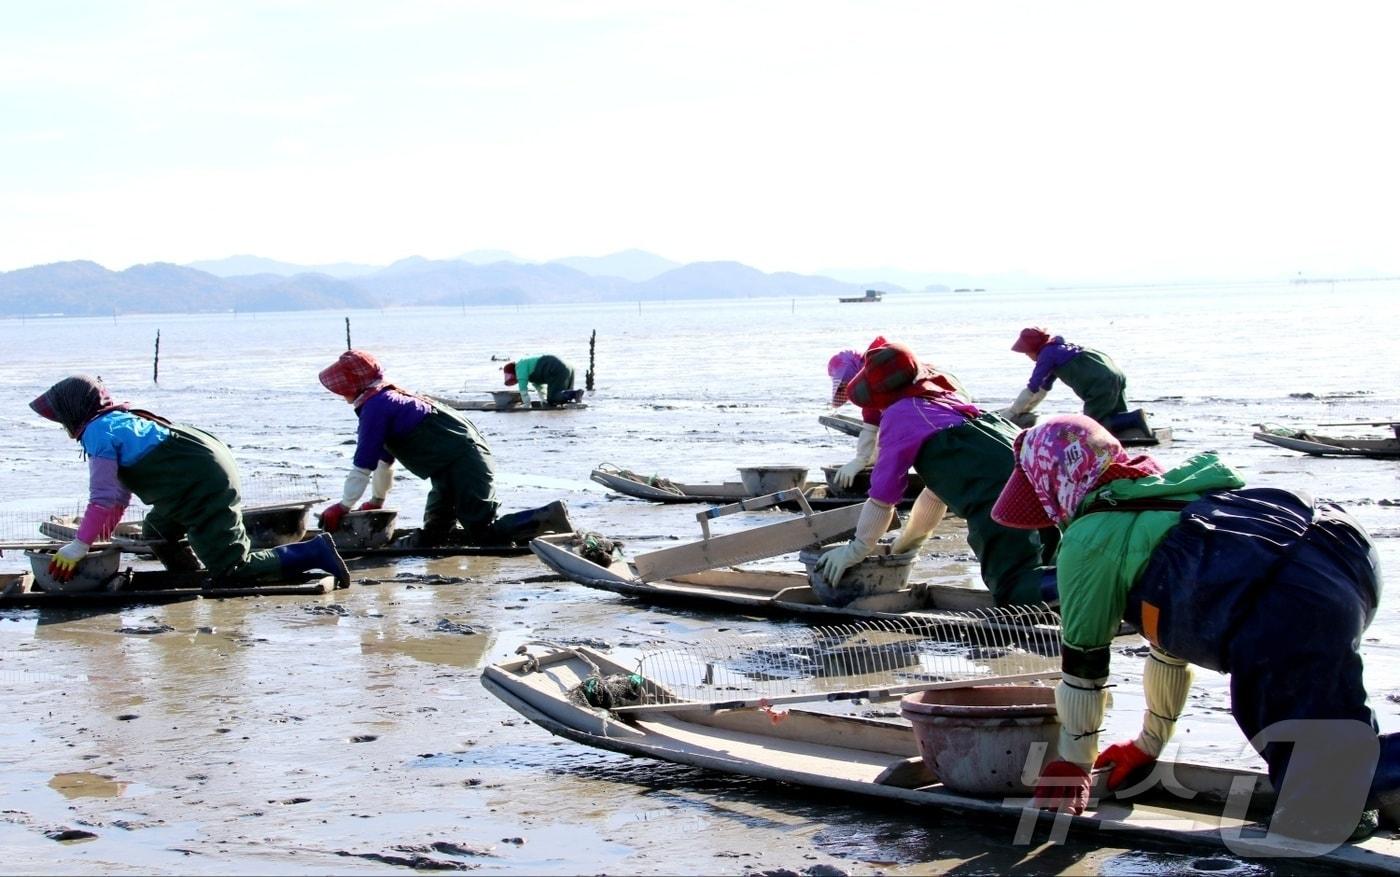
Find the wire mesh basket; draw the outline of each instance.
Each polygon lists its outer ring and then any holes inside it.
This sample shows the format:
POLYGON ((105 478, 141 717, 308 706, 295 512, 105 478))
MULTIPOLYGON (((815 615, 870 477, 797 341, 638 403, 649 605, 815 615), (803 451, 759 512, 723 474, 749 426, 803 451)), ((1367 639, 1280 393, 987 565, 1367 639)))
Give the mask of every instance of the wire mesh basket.
POLYGON ((689 704, 714 710, 816 700, 889 700, 915 690, 1021 682, 1059 676, 1059 617, 1047 606, 932 614, 827 627, 783 630, 758 634, 721 634, 696 643, 670 645, 640 655, 634 673, 622 678, 594 680, 593 687, 603 686, 609 704, 583 698, 594 705, 629 710, 689 704))

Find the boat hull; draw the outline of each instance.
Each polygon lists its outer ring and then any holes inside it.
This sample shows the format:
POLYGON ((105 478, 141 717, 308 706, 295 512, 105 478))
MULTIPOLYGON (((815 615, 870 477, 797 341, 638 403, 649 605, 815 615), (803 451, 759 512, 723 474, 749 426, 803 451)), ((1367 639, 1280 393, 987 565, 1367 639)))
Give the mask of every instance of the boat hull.
POLYGON ((765 779, 838 793, 846 803, 850 794, 901 802, 953 813, 978 813, 1017 824, 1017 835, 1028 834, 1038 823, 1051 823, 1053 832, 1073 831, 1079 841, 1121 846, 1128 837, 1193 850, 1216 848, 1240 855, 1276 858, 1307 856, 1306 861, 1378 873, 1400 873, 1400 841, 1379 834, 1357 844, 1344 844, 1318 856, 1285 840, 1241 835, 1242 829, 1258 829, 1272 801, 1267 778, 1260 773, 1184 763, 1163 763, 1157 774, 1163 782, 1124 800, 1097 787, 1090 808, 1078 817, 1030 809, 1025 798, 978 797, 954 792, 939 784, 917 756, 913 731, 904 723, 791 709, 779 723, 760 709, 652 713, 623 720, 615 714, 572 702, 568 693, 596 668, 603 676, 634 670, 588 648, 558 648, 536 656, 489 665, 482 674, 482 685, 506 705, 550 733, 590 747, 736 775, 765 779))

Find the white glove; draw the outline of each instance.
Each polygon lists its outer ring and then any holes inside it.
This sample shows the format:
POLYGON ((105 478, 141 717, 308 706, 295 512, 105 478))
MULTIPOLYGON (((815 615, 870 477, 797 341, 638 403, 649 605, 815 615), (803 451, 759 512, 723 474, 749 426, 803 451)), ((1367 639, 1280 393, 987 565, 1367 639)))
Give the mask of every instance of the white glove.
POLYGON ((878 540, 888 527, 894 514, 894 507, 869 498, 863 505, 854 536, 848 543, 828 550, 819 559, 816 566, 831 587, 837 586, 845 571, 871 553, 878 540))
POLYGON ((919 495, 910 512, 908 518, 891 548, 891 552, 896 554, 917 550, 922 547, 944 516, 948 507, 930 490, 926 487, 919 495))
POLYGON ((868 466, 873 465, 878 453, 878 427, 870 424, 864 424, 858 438, 856 455, 852 460, 838 469, 833 478, 836 487, 844 489, 849 487, 858 473, 868 466))
POLYGON ((352 467, 345 480, 341 505, 353 509, 360 498, 363 494, 371 479, 371 471, 367 469, 352 467))
POLYGON ((1048 390, 1032 391, 1028 388, 1023 388, 1010 406, 1000 412, 1001 416, 1012 418, 1032 412, 1048 394, 1048 390))
POLYGON ((371 480, 371 499, 382 504, 392 486, 394 470, 392 463, 381 460, 374 471, 371 480))

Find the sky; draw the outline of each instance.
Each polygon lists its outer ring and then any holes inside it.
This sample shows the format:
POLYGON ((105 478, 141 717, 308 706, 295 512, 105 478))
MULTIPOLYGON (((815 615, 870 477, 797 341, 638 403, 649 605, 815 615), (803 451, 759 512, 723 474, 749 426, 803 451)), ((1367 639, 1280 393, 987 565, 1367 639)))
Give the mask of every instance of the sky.
POLYGON ((770 272, 875 267, 1104 281, 1400 274, 1395 213, 1400 204, 1399 3, 1035 2, 624 0, 471 2, 0 0, 0 271, 81 258, 118 270, 153 261, 182 263, 246 253, 301 264, 452 258, 475 249, 503 249, 531 259, 602 255, 636 247, 679 262, 736 260, 770 272))

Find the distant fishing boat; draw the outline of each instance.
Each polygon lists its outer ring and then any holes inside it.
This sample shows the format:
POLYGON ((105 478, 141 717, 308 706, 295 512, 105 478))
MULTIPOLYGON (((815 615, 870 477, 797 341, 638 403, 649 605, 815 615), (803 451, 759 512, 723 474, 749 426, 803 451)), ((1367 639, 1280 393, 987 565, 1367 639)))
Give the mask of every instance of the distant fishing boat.
POLYGON ((845 303, 855 303, 878 302, 882 301, 883 293, 877 290, 866 290, 864 296, 860 297, 840 297, 839 301, 845 303))

